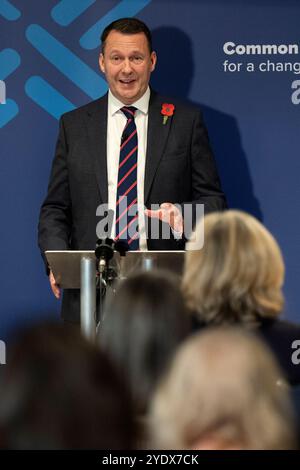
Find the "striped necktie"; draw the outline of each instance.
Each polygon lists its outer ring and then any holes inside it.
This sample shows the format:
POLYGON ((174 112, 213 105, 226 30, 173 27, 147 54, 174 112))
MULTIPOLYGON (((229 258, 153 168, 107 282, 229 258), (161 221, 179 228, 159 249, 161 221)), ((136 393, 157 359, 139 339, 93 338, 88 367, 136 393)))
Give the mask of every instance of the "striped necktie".
POLYGON ((121 141, 118 174, 117 194, 116 205, 116 235, 115 240, 127 241, 129 250, 139 250, 138 220, 137 201, 137 169, 138 141, 136 125, 134 119, 136 108, 132 106, 120 108, 128 120, 122 134, 121 141))

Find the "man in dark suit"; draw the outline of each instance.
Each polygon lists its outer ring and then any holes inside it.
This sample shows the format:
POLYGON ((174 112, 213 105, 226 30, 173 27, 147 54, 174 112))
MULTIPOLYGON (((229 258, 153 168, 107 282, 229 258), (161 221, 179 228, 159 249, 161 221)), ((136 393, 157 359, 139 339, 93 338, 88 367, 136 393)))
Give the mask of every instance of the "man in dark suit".
MULTIPOLYGON (((205 212, 225 209, 226 204, 200 112, 191 106, 158 95, 148 87, 150 76, 156 65, 156 55, 152 48, 150 31, 144 23, 134 18, 124 18, 111 23, 102 33, 102 49, 99 60, 100 69, 105 74, 110 91, 103 97, 78 109, 63 115, 60 121, 60 130, 47 195, 41 209, 39 228, 39 244, 43 257, 46 250, 74 250, 93 249, 99 235, 99 220, 113 213, 109 226, 110 235, 115 239, 119 217, 115 216, 119 199, 119 187, 126 176, 135 174, 133 182, 123 195, 136 191, 134 202, 147 209, 137 211, 137 237, 133 237, 139 249, 160 250, 184 249, 185 233, 184 204, 190 204, 194 219, 197 205, 204 204, 205 212), (147 220, 156 220, 171 227, 169 239, 156 238, 149 235, 147 220), (121 163, 121 149, 136 138, 136 144, 121 163), (120 181, 120 168, 127 163, 129 158, 136 158, 126 175, 120 181), (108 204, 108 212, 99 210, 103 204, 108 204), (125 131, 128 125, 133 126, 128 136, 125 131)), ((79 321, 78 293, 65 291, 61 315, 69 321, 79 321)), ((56 297, 60 297, 60 291, 51 272, 49 272, 50 284, 56 297)))

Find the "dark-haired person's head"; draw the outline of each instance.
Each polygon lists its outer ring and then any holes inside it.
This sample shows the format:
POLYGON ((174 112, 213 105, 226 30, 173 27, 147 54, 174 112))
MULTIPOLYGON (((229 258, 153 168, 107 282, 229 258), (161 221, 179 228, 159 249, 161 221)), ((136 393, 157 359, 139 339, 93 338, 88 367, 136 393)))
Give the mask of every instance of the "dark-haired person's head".
POLYGON ((109 24, 103 31, 101 35, 101 43, 102 51, 104 54, 105 44, 106 40, 111 31, 116 31, 120 33, 128 35, 132 35, 136 34, 143 33, 146 37, 150 55, 152 51, 152 36, 150 31, 147 25, 142 21, 136 18, 121 18, 114 21, 109 24))
POLYGON ((0 447, 9 449, 134 449, 135 427, 130 405, 130 400, 123 383, 106 355, 84 339, 78 330, 62 325, 35 326, 23 332, 12 346, 8 346, 7 363, 0 379, 0 447))
POLYGON ((101 36, 102 47, 99 59, 100 70, 105 74, 111 92, 123 105, 130 105, 134 103, 142 97, 148 88, 151 73, 155 69, 156 61, 156 54, 152 49, 152 42, 150 30, 143 22, 135 18, 122 18, 113 22, 105 28, 101 36))
POLYGON ((189 332, 190 326, 188 317, 185 311, 184 303, 180 290, 179 283, 168 274, 156 272, 146 273, 137 274, 121 283, 117 292, 107 307, 104 320, 99 331, 99 340, 102 347, 114 361, 120 371, 129 382, 129 386, 136 408, 137 413, 146 413, 149 401, 157 382, 167 368, 177 347, 189 332))

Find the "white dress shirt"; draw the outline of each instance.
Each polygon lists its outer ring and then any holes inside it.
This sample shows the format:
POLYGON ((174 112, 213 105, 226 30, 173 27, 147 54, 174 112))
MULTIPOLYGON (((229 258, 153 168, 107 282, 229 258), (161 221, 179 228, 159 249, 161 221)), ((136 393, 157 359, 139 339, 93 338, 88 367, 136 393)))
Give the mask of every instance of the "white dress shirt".
MULTIPOLYGON (((108 187, 108 208, 114 212, 114 216, 111 234, 111 238, 115 238, 115 215, 117 191, 118 173, 121 137, 127 120, 124 114, 120 109, 125 105, 114 96, 109 89, 108 96, 107 140, 107 165, 108 187)), ((144 181, 147 143, 148 113, 150 94, 149 86, 142 97, 131 105, 137 108, 135 115, 135 120, 137 131, 138 145, 137 185, 137 193, 139 209, 139 234, 140 250, 147 250, 147 243, 145 231, 144 198, 144 181)))

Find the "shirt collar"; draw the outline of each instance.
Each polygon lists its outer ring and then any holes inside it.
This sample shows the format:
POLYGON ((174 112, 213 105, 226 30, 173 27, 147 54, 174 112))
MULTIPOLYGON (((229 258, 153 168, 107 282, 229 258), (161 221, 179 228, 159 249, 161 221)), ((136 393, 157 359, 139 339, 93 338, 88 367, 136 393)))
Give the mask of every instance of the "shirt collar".
MULTIPOLYGON (((150 90, 149 85, 146 91, 142 97, 135 102, 130 105, 135 107, 144 114, 146 115, 148 112, 150 96, 150 90)), ((113 95, 111 91, 109 89, 108 96, 108 114, 112 116, 114 115, 125 105, 113 95)))

